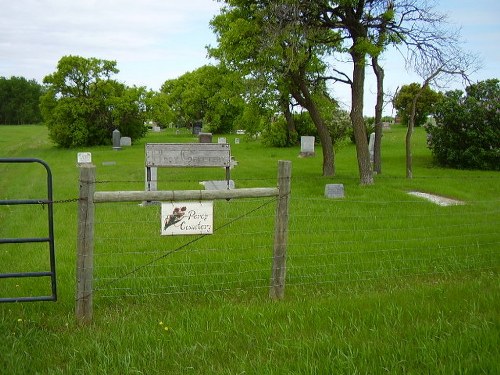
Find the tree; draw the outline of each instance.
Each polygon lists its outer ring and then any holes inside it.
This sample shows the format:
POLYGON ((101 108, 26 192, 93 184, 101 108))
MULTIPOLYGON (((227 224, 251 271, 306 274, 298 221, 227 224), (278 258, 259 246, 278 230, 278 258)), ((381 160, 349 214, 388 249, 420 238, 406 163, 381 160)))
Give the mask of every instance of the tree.
POLYGON ((276 107, 285 117, 289 135, 294 131, 290 107, 293 98, 298 104, 307 110, 317 129, 322 146, 323 156, 323 175, 330 176, 335 174, 333 141, 329 132, 323 116, 315 100, 329 94, 324 90, 324 80, 320 77, 326 66, 319 57, 326 51, 326 46, 312 41, 318 38, 327 38, 330 32, 314 26, 306 28, 297 22, 300 12, 299 4, 293 1, 276 2, 244 0, 225 0, 227 6, 223 8, 221 13, 210 22, 218 37, 218 47, 209 49, 210 54, 232 68, 252 77, 253 81, 260 82, 261 91, 267 93, 268 98, 273 98, 276 107))
POLYGON ((413 107, 412 104, 414 99, 418 93, 418 98, 415 103, 414 127, 424 125, 428 116, 433 113, 434 106, 439 100, 441 96, 439 93, 433 90, 428 85, 423 89, 419 83, 410 83, 412 84, 402 86, 393 98, 393 107, 397 110, 397 114, 401 119, 401 123, 407 126, 411 115, 413 107))
POLYGON ((39 100, 43 90, 42 86, 34 80, 28 80, 23 77, 12 77, 8 79, 4 77, 0 77, 0 123, 7 124, 29 124, 40 123, 42 119, 39 107, 39 100))
POLYGON ((239 73, 232 71, 221 65, 207 65, 190 72, 186 73, 178 78, 169 80, 162 85, 161 92, 166 95, 166 102, 174 113, 178 123, 182 126, 191 126, 197 121, 202 121, 207 128, 214 133, 227 133, 233 130, 234 123, 241 115, 244 103, 242 95, 243 91, 243 79, 239 73))
POLYGON ((159 126, 163 128, 169 125, 173 125, 175 118, 175 114, 170 106, 168 97, 165 93, 161 92, 156 92, 151 90, 146 93, 145 98, 146 111, 147 119, 155 122, 159 126))
POLYGON ((48 127, 50 138, 57 144, 63 147, 88 146, 110 144, 113 130, 117 129, 121 131, 122 135, 130 137, 134 140, 141 138, 146 134, 147 129, 144 125, 145 100, 145 88, 131 88, 111 79, 112 74, 118 73, 116 62, 94 58, 86 58, 78 56, 64 56, 59 60, 56 72, 45 77, 46 93, 42 96, 40 105, 43 117, 48 127))
MULTIPOLYGON (((391 30, 395 23, 395 14, 392 1, 378 0, 366 1, 362 0, 354 1, 345 0, 341 1, 315 0, 313 6, 304 3, 304 23, 318 23, 324 27, 336 32, 343 48, 337 51, 344 51, 348 53, 351 59, 353 67, 351 78, 343 72, 335 71, 343 77, 337 80, 350 84, 351 90, 351 110, 350 115, 355 138, 360 184, 365 185, 373 184, 373 176, 368 146, 368 139, 363 116, 365 71, 367 55, 378 57, 386 44, 384 40, 386 34, 391 34, 391 30)), ((379 67, 377 61, 375 67, 379 67)))
POLYGON ((440 165, 457 168, 500 170, 500 81, 496 79, 490 79, 467 86, 465 95, 461 90, 450 91, 445 94, 443 99, 437 106, 435 112, 436 125, 430 124, 425 127, 428 134, 428 145, 435 159, 440 165))

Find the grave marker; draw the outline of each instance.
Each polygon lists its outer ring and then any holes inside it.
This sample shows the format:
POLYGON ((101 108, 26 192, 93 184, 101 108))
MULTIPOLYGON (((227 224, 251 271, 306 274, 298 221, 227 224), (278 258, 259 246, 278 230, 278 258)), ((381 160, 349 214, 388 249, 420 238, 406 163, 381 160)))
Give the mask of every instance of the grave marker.
POLYGON ((120 146, 122 147, 127 146, 131 146, 131 138, 129 137, 121 137, 120 140, 120 146))
POLYGON ((325 197, 330 198, 344 198, 344 185, 342 184, 326 184, 325 187, 325 197))
POLYGON ((300 156, 303 157, 310 157, 315 155, 315 148, 314 150, 315 142, 315 137, 313 136, 301 136, 301 149, 300 156))
POLYGON ((120 143, 121 135, 120 131, 117 129, 115 129, 112 133, 112 138, 113 150, 117 151, 122 149, 121 148, 120 143))

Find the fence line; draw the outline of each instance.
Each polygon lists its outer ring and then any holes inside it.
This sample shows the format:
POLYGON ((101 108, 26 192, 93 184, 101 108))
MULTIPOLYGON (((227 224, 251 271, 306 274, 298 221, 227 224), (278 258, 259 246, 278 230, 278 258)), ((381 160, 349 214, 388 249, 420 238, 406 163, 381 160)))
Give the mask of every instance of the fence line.
MULTIPOLYGON (((433 281, 437 278, 473 277, 476 273, 498 272, 500 264, 500 238, 498 216, 498 201, 470 201, 464 206, 438 207, 422 199, 400 195, 389 201, 345 199, 339 200, 320 197, 290 197, 286 277, 287 289, 295 293, 310 293, 313 289, 342 291, 354 288, 377 288, 392 284, 405 283, 415 278, 433 281)), ((149 266, 127 279, 108 286, 109 281, 178 245, 181 240, 170 238, 160 243, 150 240, 158 231, 158 213, 154 207, 140 210, 143 215, 138 215, 137 204, 114 203, 120 210, 116 217, 110 216, 106 205, 97 205, 99 221, 96 220, 95 287, 101 299, 222 292, 235 293, 268 288, 269 272, 273 259, 271 248, 274 212, 270 212, 269 207, 256 211, 235 224, 231 230, 221 230, 214 236, 197 242, 186 251, 149 266), (120 265, 109 265, 112 258, 120 259, 120 265)), ((232 219, 263 199, 256 198, 251 200, 221 201, 214 206, 220 224, 232 219)))
MULTIPOLYGON (((210 200, 275 197, 277 203, 275 221, 273 262, 269 295, 272 299, 280 299, 284 297, 286 248, 288 215, 288 205, 290 192, 291 162, 281 160, 278 164, 278 188, 256 188, 217 190, 137 191, 95 192, 95 166, 86 164, 80 167, 80 188, 77 263, 77 294, 75 311, 78 320, 84 323, 92 321, 93 309, 92 286, 94 279, 94 225, 95 203, 132 202, 177 201, 193 200, 197 201, 210 200)), ((187 242, 167 250, 161 255, 142 263, 122 272, 107 283, 108 286, 116 284, 143 270, 186 247, 208 236, 203 234, 187 242)), ((230 225, 237 220, 269 204, 266 203, 218 227, 220 229, 230 225)))

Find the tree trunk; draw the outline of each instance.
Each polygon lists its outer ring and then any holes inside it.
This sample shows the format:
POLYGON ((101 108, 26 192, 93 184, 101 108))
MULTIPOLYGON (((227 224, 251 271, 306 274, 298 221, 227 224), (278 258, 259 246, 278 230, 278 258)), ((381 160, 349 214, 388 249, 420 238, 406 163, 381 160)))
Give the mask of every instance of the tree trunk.
POLYGON ((365 56, 361 53, 352 52, 353 62, 354 62, 353 77, 351 87, 351 101, 352 99, 350 116, 354 132, 354 136, 356 144, 358 167, 361 185, 369 185, 373 184, 373 174, 371 166, 366 128, 364 123, 363 112, 364 89, 365 71, 365 56))
POLYGON ((286 129, 287 145, 291 145, 292 144, 292 140, 291 135, 296 131, 295 126, 293 115, 290 109, 290 104, 288 99, 289 99, 288 95, 283 95, 280 99, 280 104, 282 108, 285 118, 287 127, 286 129))
POLYGON ((373 167, 374 171, 378 174, 382 174, 381 148, 382 132, 383 128, 382 123, 383 97, 384 93, 383 85, 384 77, 384 71, 382 67, 378 64, 378 57, 372 57, 372 64, 373 68, 377 81, 377 93, 375 109, 375 131, 374 154, 374 162, 373 167))
POLYGON ((328 129, 324 123, 322 116, 312 97, 306 82, 299 73, 292 77, 293 83, 291 92, 293 96, 301 106, 307 109, 309 114, 317 129, 322 147, 323 159, 323 176, 335 176, 335 155, 333 143, 328 129))
POLYGON ((412 100, 410 115, 408 120, 408 124, 406 136, 406 177, 411 180, 413 176, 412 169, 412 155, 411 140, 413 132, 415 120, 416 110, 416 104, 419 97, 422 91, 424 86, 422 87, 412 100))

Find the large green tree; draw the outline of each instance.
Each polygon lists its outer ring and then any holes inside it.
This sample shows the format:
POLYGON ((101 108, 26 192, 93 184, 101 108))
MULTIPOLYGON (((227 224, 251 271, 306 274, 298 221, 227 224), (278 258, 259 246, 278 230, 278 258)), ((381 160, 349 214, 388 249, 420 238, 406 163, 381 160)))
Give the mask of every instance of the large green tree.
POLYGON ((415 104, 415 111, 414 126, 420 126, 424 125, 428 116, 433 113, 433 109, 441 97, 440 93, 433 90, 427 85, 423 89, 419 83, 410 83, 412 84, 402 86, 393 98, 393 106, 397 111, 398 116, 401 118, 401 123, 407 125, 413 109, 413 100, 418 95, 418 99, 415 104))
POLYGON ((243 79, 239 73, 232 71, 221 65, 205 65, 191 72, 186 73, 175 79, 167 80, 162 86, 161 91, 165 96, 166 102, 174 113, 178 125, 185 126, 191 126, 198 121, 202 121, 204 126, 214 133, 227 133, 233 130, 234 124, 241 115, 244 107, 243 92, 243 79))
POLYGON ((41 122, 42 118, 39 106, 39 99, 43 92, 42 85, 34 80, 28 80, 23 77, 12 77, 10 78, 0 77, 0 123, 7 124, 32 124, 41 122))
POLYGON ((113 130, 118 128, 123 136, 130 136, 134 141, 144 136, 148 128, 144 127, 145 114, 145 88, 128 87, 110 78, 118 72, 115 61, 104 60, 95 58, 86 58, 78 56, 64 56, 59 60, 56 72, 45 76, 46 92, 41 99, 41 106, 42 114, 49 130, 49 135, 54 142, 63 147, 88 146, 110 144, 113 130))
MULTIPOLYGON (((322 145, 323 159, 323 175, 330 176, 335 174, 333 141, 321 109, 318 105, 318 99, 322 100, 328 94, 324 89, 324 79, 322 75, 326 66, 319 57, 328 49, 326 41, 332 32, 312 25, 305 27, 297 22, 300 14, 300 4, 293 1, 225 0, 226 6, 222 8, 221 14, 215 17, 211 23, 217 35, 218 46, 210 50, 211 55, 217 58, 230 67, 252 77, 254 81, 260 83, 261 92, 266 92, 268 98, 274 101, 276 109, 281 112, 286 120, 289 140, 294 129, 293 118, 290 108, 294 101, 307 110, 316 127, 322 145), (317 43, 320 38, 324 43, 317 43)), ((261 95, 254 92, 253 95, 261 95)))

